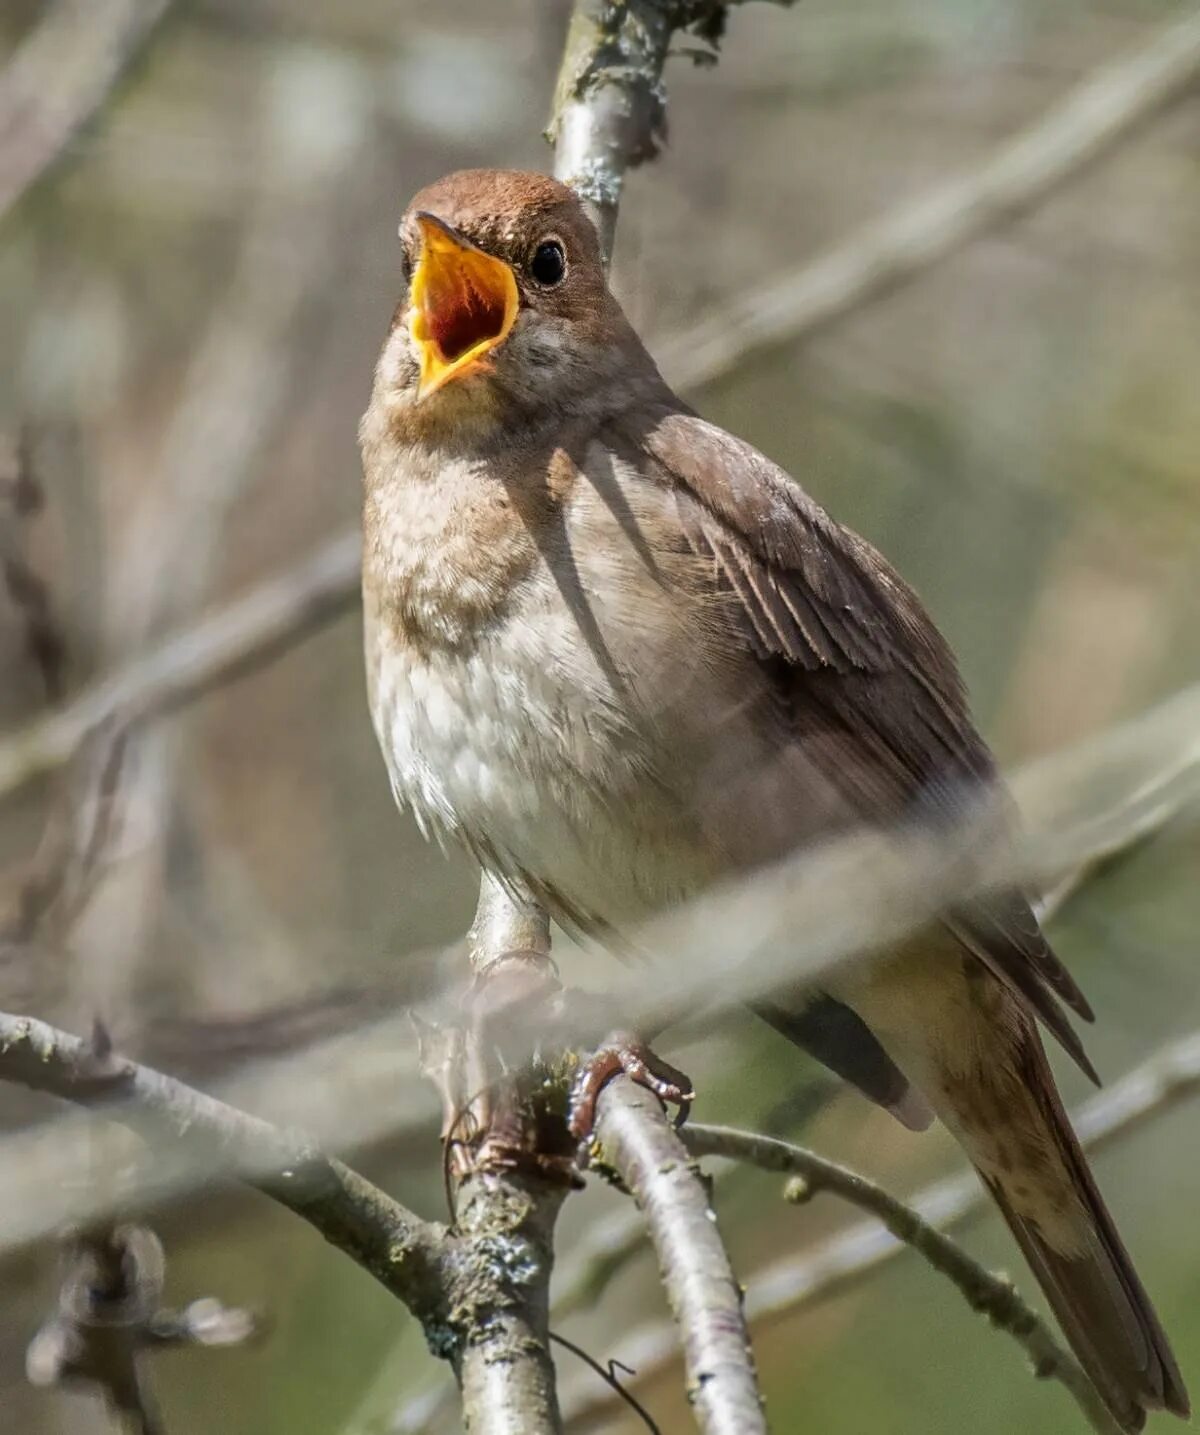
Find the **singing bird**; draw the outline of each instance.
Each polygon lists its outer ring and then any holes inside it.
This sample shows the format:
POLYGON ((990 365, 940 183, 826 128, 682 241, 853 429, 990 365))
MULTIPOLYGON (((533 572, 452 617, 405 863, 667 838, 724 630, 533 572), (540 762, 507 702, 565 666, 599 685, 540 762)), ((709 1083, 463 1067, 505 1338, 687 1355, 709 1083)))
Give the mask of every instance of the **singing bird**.
MULTIPOLYGON (((568 928, 608 941, 652 913, 813 842, 863 826, 951 820, 1000 784, 991 754, 973 724, 953 655, 916 596, 873 547, 830 517, 792 478, 747 443, 701 418, 670 390, 609 289, 594 227, 571 190, 537 173, 477 170, 455 173, 417 193, 400 226, 405 291, 383 348, 360 433, 364 470, 365 647, 370 708, 395 795, 427 832, 464 845, 503 882, 518 883, 568 928)), ((1169 1344, 1072 1133, 1039 1036, 1039 1021, 1092 1074, 1064 1007, 1090 1020, 1087 1002, 1044 938, 1026 896, 1013 889, 963 902, 899 948, 833 969, 816 989, 779 990, 759 1010, 777 1029, 916 1129, 938 1115, 962 1144, 1002 1211, 1079 1358, 1123 1430, 1140 1430, 1150 1408, 1186 1415, 1189 1402, 1169 1344)))

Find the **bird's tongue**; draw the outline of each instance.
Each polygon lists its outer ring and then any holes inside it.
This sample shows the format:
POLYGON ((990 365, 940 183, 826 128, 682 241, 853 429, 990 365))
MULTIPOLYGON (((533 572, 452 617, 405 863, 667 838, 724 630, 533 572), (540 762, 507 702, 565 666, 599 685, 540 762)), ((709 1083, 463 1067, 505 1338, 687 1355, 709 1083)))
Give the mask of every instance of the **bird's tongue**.
POLYGON ((460 269, 446 277, 446 282, 433 286, 426 299, 425 326, 427 337, 436 343, 444 360, 452 363, 481 341, 499 337, 504 327, 507 296, 495 292, 492 286, 478 283, 472 275, 460 269))

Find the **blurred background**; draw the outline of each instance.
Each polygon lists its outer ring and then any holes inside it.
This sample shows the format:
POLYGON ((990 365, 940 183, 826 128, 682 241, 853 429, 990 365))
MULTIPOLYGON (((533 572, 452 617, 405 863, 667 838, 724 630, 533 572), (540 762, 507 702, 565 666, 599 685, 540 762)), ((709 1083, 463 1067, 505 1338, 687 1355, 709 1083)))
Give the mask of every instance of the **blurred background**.
MULTIPOLYGON (((400 284, 395 224, 411 192, 449 169, 475 164, 549 168, 543 130, 569 6, 544 0, 180 0, 60 164, 0 222, 0 726, 17 734, 105 674, 358 521, 356 425, 400 284)), ((1200 95, 1153 119, 1029 212, 808 340, 737 364, 688 397, 709 416, 749 438, 885 551, 920 591, 961 656, 983 728, 1008 763, 1051 752, 1137 712, 1200 674, 1200 95)), ((476 880, 469 862, 427 846, 393 804, 365 711, 358 617, 351 604, 278 657, 130 737, 122 755, 118 823, 77 892, 36 900, 69 793, 93 779, 85 764, 5 785, 0 797, 0 1004, 83 1031, 100 1012, 121 1048, 203 1083, 422 992, 430 979, 429 953, 462 936, 476 880)), ((652 349, 678 355, 680 332, 955 174, 970 171, 1073 86, 1194 7, 1154 0, 810 0, 736 8, 716 69, 671 61, 669 147, 626 185, 614 283, 652 349)), ((374 1435, 395 1428, 446 1430, 410 1400, 442 1381, 412 1320, 366 1275, 265 1199, 223 1191, 176 1204, 160 1219, 174 1300, 210 1293, 270 1312, 269 1334, 250 1349, 158 1357, 154 1372, 171 1435, 374 1435)), ((1066 1435, 1081 1419, 1060 1387, 1030 1379, 1019 1355, 919 1261, 905 1255, 873 1278, 759 1330, 756 1353, 777 1430, 1066 1435)), ((1156 839, 1082 894, 1055 925, 1056 943, 1098 1010, 1089 1050, 1111 1077, 1199 1023, 1200 840, 1182 831, 1156 839)), ((665 1048, 700 1084, 699 1116, 792 1134, 906 1192, 960 1164, 944 1132, 917 1139, 804 1065, 803 1058, 748 1018, 665 1048)), ((1196 1107, 1184 1105, 1106 1150, 1097 1171, 1193 1385, 1200 1384, 1200 1153, 1196 1107)), ((109 1428, 95 1402, 25 1386, 22 1355, 56 1288, 53 1242, 0 1249, 0 1424, 24 1435, 85 1435, 109 1428)), ((855 1218, 828 1200, 795 1210, 769 1177, 736 1172, 719 1185, 718 1203, 743 1278, 855 1218)), ((646 1254, 562 1329, 602 1359, 618 1335, 664 1307, 646 1254)), ((428 1123, 407 1140, 373 1140, 357 1157, 369 1172, 429 1215, 442 1214, 437 1142, 428 1123)), ((9 59, 54 8, 76 11, 65 44, 105 7, 4 0, 0 59, 9 59)), ((1035 1292, 1006 1233, 989 1213, 966 1232, 970 1249, 1035 1292)), ((560 1230, 560 1260, 618 1198, 595 1189, 570 1202, 560 1230)), ((688 1428, 677 1370, 643 1390, 664 1431, 688 1428)), ((51 1115, 53 1104, 0 1092, 0 1119, 14 1127, 51 1115)), ((566 973, 602 988, 609 959, 591 954, 566 973)), ((54 73, 68 94, 76 74, 66 52, 54 73)))

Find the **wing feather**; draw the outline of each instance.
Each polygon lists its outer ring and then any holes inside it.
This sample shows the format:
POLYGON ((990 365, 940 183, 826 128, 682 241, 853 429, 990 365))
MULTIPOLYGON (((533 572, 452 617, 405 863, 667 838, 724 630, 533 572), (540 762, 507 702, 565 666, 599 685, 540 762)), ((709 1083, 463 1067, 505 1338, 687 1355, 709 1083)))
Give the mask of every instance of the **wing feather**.
MULTIPOLYGON (((762 662, 797 739, 821 747, 851 806, 865 822, 954 821, 1002 791, 991 755, 974 727, 953 655, 916 596, 873 547, 832 520, 790 477, 751 446, 684 409, 665 404, 628 419, 620 440, 652 458, 675 489, 682 533, 692 551, 710 562, 716 585, 735 597, 741 640, 762 662)), ((1090 1021, 1087 1000, 1049 946, 1025 895, 1012 889, 972 903, 945 917, 963 949, 982 962, 1031 1013, 1037 1016, 1092 1079, 1096 1075, 1059 1002, 1090 1021)))

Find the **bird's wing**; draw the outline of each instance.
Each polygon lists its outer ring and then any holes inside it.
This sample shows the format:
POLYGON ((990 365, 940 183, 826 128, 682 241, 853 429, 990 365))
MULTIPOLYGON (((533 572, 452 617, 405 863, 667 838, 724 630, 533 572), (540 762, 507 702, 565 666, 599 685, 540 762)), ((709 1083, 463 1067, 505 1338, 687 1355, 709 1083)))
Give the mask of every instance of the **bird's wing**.
MULTIPOLYGON (((953 655, 915 594, 869 543, 837 524, 787 474, 746 443, 683 409, 664 406, 629 419, 625 437, 651 456, 676 491, 681 526, 689 547, 711 564, 714 584, 735 597, 741 639, 760 659, 797 740, 809 745, 859 817, 868 824, 953 821, 986 796, 999 794, 992 756, 973 725, 953 655)), ((943 918, 965 949, 983 963, 1055 1035, 1092 1079, 1096 1077, 1059 1002, 1091 1020, 1088 1002, 1048 945, 1025 894, 1012 890, 963 905, 943 918)))

